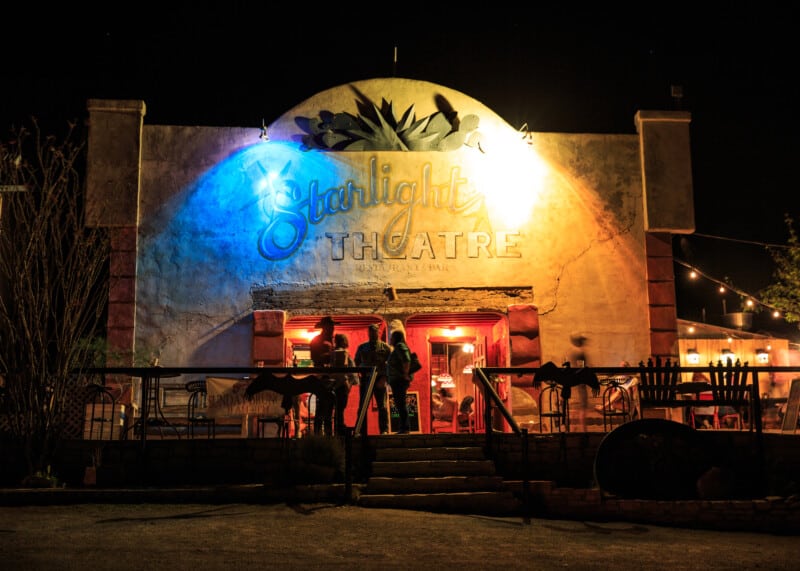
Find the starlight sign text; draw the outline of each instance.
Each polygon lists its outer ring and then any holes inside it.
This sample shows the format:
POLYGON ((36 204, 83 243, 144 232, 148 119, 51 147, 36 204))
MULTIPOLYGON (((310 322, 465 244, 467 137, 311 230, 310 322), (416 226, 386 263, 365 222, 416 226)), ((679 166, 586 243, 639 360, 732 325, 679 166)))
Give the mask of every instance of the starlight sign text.
POLYGON ((310 180, 306 196, 298 182, 286 176, 287 166, 280 177, 267 179, 261 203, 267 222, 259 237, 259 252, 265 259, 278 260, 289 258, 300 246, 308 233, 308 223, 317 225, 329 217, 347 213, 356 208, 364 210, 380 207, 396 209, 386 225, 379 242, 379 233, 347 232, 326 233, 331 245, 331 260, 343 260, 349 251, 354 259, 364 259, 367 251, 373 260, 379 259, 379 249, 384 259, 419 259, 425 255, 432 259, 439 257, 454 259, 464 249, 468 258, 487 257, 518 258, 522 256, 516 249, 520 239, 519 232, 466 232, 448 231, 411 233, 415 217, 419 208, 445 211, 447 214, 485 218, 484 195, 468 188, 468 180, 461 176, 459 167, 451 167, 447 184, 432 185, 431 164, 423 164, 421 180, 391 181, 391 165, 381 164, 379 176, 377 158, 371 157, 369 165, 369 179, 366 186, 360 186, 351 179, 338 186, 320 189, 319 180, 310 180))

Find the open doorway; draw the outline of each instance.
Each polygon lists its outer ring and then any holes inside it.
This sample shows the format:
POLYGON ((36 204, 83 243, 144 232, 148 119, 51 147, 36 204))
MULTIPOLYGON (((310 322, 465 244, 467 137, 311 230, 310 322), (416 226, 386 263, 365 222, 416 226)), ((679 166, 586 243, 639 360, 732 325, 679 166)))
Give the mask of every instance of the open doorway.
POLYGON ((472 370, 475 364, 475 338, 461 338, 457 340, 439 341, 431 340, 430 345, 431 411, 431 422, 443 422, 448 415, 457 414, 464 399, 468 398, 473 403, 475 399, 475 392, 472 380, 472 370))

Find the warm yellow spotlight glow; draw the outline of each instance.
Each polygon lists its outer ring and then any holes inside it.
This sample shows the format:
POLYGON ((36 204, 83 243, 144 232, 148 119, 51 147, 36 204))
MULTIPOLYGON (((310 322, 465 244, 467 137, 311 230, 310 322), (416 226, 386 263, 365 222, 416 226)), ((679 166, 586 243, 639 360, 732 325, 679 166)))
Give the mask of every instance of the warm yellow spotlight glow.
POLYGON ((689 273, 690 280, 691 279, 697 279, 698 275, 696 271, 695 270, 691 270, 689 273))
POLYGON ((726 290, 724 286, 720 286, 718 291, 720 292, 718 293, 725 293, 726 290))
POLYGON ((495 225, 511 229, 517 228, 528 222, 541 193, 548 169, 533 147, 527 141, 521 141, 515 130, 512 136, 495 139, 490 149, 475 162, 470 164, 477 190, 483 195, 489 217, 495 225))
POLYGON ((753 300, 749 299, 747 300, 746 301, 746 305, 751 308, 755 305, 754 304, 753 300))

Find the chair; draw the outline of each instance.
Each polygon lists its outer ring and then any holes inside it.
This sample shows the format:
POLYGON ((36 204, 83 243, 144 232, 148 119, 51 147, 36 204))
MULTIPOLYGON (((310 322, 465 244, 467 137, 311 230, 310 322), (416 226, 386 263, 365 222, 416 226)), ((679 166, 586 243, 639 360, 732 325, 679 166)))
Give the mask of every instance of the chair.
MULTIPOLYGON (((716 429, 720 428, 720 422, 718 414, 718 406, 706 406, 694 407, 694 406, 690 408, 690 420, 692 428, 698 428, 698 417, 710 417, 711 419, 710 425, 705 427, 716 429)), ((708 401, 713 400, 713 394, 709 391, 698 393, 697 400, 700 401, 708 401)))
POLYGON ((93 440, 114 440, 114 424, 120 423, 120 434, 124 434, 122 425, 124 421, 117 409, 116 401, 108 388, 100 384, 92 383, 86 387, 88 395, 85 401, 84 439, 93 440))
POLYGON ((444 433, 454 433, 458 432, 458 408, 454 399, 450 398, 442 399, 442 407, 437 411, 438 417, 434 416, 431 423, 431 434, 444 433))
MULTIPOLYGON (((263 414, 257 416, 256 421, 256 431, 258 439, 267 437, 266 427, 271 424, 276 425, 276 434, 277 438, 286 439, 290 438, 290 425, 292 422, 294 414, 299 411, 299 395, 295 398, 290 396, 284 395, 281 404, 281 408, 283 408, 283 413, 263 414)), ((300 424, 295 419, 295 425, 300 424)))
POLYGON ((267 437, 267 432, 266 427, 271 424, 276 425, 276 437, 285 439, 289 437, 289 432, 290 418, 288 414, 272 416, 260 416, 256 418, 257 434, 258 438, 263 438, 267 437))
POLYGON ((457 416, 457 431, 463 433, 476 433, 476 424, 475 415, 473 407, 475 399, 472 395, 466 395, 462 400, 459 406, 459 410, 457 416))
POLYGON ((656 358, 655 363, 650 357, 645 366, 644 362, 639 362, 639 374, 640 378, 637 388, 639 415, 642 420, 645 416, 645 410, 657 408, 680 408, 686 405, 685 401, 678 401, 676 390, 680 376, 680 368, 678 360, 673 363, 668 357, 662 367, 660 356, 656 358))
MULTIPOLYGON (((726 413, 718 417, 717 429, 729 420, 733 420, 738 429, 743 429, 743 411, 748 410, 748 420, 754 418, 753 399, 751 398, 752 386, 747 384, 747 379, 750 372, 747 361, 742 365, 738 359, 734 365, 730 360, 725 364, 718 362, 717 366, 710 365, 710 373, 712 398, 717 407, 724 406, 733 408, 734 412, 726 413)), ((753 429, 753 421, 748 428, 753 429)))
POLYGON ((724 426, 727 428, 729 424, 732 424, 735 429, 742 430, 744 426, 742 416, 740 412, 731 412, 721 413, 718 406, 717 415, 717 428, 721 428, 724 426))
POLYGON ((605 433, 614 428, 615 420, 622 424, 632 420, 632 412, 633 408, 631 391, 622 384, 628 379, 611 377, 603 391, 601 402, 604 429, 605 433), (616 394, 620 397, 615 398, 616 394))
POLYGON ((553 381, 545 381, 545 385, 539 393, 538 406, 540 417, 539 429, 541 434, 545 425, 546 420, 550 432, 560 432, 563 426, 565 432, 569 431, 568 421, 569 415, 569 409, 568 400, 562 399, 562 387, 553 381))
POLYGON ((214 418, 207 416, 207 392, 205 380, 188 381, 185 386, 186 390, 190 393, 187 403, 187 421, 190 438, 195 438, 195 427, 205 427, 207 438, 216 438, 216 422, 214 418))

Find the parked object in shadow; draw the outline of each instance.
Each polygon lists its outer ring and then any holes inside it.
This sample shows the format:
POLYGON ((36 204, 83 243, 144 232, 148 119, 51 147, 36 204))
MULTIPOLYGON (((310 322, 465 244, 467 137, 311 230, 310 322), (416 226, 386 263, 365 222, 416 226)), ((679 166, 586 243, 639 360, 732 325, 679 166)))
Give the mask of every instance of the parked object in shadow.
POLYGON ((697 499, 697 480, 711 468, 709 455, 705 451, 697 432, 685 424, 662 419, 641 419, 622 424, 607 434, 598 448, 594 463, 595 480, 602 490, 622 498, 672 500, 697 499))

